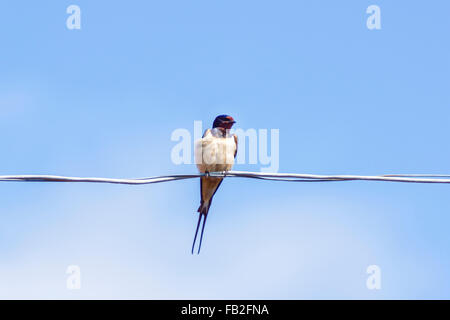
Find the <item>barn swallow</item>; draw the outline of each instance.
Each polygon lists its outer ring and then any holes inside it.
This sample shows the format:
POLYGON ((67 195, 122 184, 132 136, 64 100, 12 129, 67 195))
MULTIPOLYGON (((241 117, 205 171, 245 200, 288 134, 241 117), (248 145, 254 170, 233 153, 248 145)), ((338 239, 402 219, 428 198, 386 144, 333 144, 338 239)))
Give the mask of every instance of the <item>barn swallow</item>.
POLYGON ((201 139, 198 140, 195 147, 195 156, 198 169, 200 173, 206 173, 206 176, 202 176, 200 179, 201 202, 197 212, 199 212, 199 216, 192 247, 191 253, 193 254, 200 223, 203 216, 203 221, 200 239, 197 253, 200 252, 205 225, 208 213, 213 197, 223 180, 223 177, 212 177, 207 175, 211 172, 229 171, 233 166, 237 151, 238 140, 235 134, 230 135, 230 130, 236 121, 231 116, 225 115, 220 115, 215 118, 212 129, 207 129, 204 133, 201 139))

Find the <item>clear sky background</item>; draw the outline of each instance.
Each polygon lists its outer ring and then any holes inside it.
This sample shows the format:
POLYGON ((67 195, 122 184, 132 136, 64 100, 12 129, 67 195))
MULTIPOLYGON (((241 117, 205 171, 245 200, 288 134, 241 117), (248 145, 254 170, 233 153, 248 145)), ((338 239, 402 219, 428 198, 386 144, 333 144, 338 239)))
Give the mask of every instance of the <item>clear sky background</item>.
MULTIPOLYGON (((209 125, 217 114, 232 114, 240 128, 280 129, 280 172, 336 174, 450 173, 449 123, 450 117, 450 26, 448 1, 251 1, 19 1, 4 2, 0 8, 0 174, 48 174, 126 178, 197 172, 194 165, 174 165, 170 159, 172 131, 180 127, 192 130, 194 119, 209 125), (72 3, 81 7, 81 30, 66 29, 66 8, 72 3), (366 8, 373 3, 381 7, 381 30, 366 29, 366 8)), ((46 183, 0 183, 0 298, 277 299, 329 298, 360 299, 450 298, 450 185, 402 184, 380 182, 294 183, 231 179, 224 181, 212 204, 200 256, 190 254, 199 203, 199 181, 190 180, 143 186, 46 183), (81 290, 66 289, 67 266, 78 265, 81 269, 81 290), (367 266, 378 265, 381 269, 381 290, 367 290, 367 266)), ((258 171, 261 165, 237 165, 234 169, 258 171)))

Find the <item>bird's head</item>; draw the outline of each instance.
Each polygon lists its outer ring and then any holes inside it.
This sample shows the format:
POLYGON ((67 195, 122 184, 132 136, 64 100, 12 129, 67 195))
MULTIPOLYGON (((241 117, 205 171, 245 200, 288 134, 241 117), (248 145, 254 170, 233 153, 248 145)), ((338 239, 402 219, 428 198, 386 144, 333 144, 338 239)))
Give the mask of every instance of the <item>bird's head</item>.
POLYGON ((231 116, 227 115, 220 115, 216 117, 213 124, 213 128, 231 129, 234 123, 236 122, 231 116))

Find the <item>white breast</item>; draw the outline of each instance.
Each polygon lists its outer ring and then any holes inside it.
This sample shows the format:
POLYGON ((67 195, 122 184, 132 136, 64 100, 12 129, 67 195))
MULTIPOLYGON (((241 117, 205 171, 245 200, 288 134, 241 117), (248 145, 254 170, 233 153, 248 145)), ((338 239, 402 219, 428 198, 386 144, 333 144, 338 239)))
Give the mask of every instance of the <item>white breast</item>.
POLYGON ((234 157, 236 150, 236 144, 233 137, 215 137, 209 130, 203 138, 198 140, 195 147, 195 157, 197 166, 200 172, 210 171, 208 172, 223 171, 227 171, 231 169, 234 163, 234 157))

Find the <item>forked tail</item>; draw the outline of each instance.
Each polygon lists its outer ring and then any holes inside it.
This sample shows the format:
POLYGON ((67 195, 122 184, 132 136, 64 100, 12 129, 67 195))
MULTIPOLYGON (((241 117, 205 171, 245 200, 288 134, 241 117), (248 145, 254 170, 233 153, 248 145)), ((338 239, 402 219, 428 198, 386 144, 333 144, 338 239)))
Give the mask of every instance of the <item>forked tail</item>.
POLYGON ((197 254, 199 254, 201 248, 204 231, 206 221, 210 205, 211 205, 211 200, 205 202, 202 201, 197 211, 199 212, 199 217, 194 238, 191 253, 193 254, 196 241, 199 229, 200 223, 203 216, 203 222, 201 232, 197 254))

